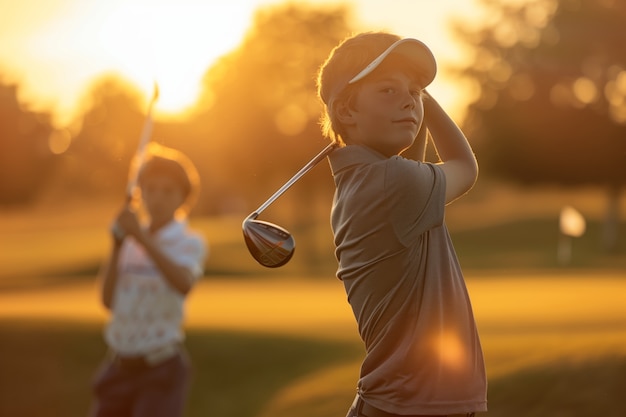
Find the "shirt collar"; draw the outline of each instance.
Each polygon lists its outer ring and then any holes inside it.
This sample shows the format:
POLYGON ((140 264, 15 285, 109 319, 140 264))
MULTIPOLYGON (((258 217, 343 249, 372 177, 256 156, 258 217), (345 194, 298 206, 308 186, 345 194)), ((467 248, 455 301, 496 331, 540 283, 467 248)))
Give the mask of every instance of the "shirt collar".
POLYGON ((160 239, 169 239, 174 238, 183 234, 187 226, 187 222, 186 219, 174 219, 157 231, 156 236, 160 239))
POLYGON ((368 164, 383 161, 387 159, 384 155, 366 146, 360 145, 348 145, 344 147, 336 150, 329 155, 329 160, 333 177, 341 171, 355 165, 364 164, 368 164))

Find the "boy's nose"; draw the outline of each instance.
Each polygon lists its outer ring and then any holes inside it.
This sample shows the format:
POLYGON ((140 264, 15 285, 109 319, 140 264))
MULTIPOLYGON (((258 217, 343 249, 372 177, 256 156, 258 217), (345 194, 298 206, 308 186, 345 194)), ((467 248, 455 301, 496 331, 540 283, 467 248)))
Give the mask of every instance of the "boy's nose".
POLYGON ((405 98, 405 102, 404 107, 412 109, 416 107, 416 100, 419 98, 414 97, 414 95, 407 93, 405 98))

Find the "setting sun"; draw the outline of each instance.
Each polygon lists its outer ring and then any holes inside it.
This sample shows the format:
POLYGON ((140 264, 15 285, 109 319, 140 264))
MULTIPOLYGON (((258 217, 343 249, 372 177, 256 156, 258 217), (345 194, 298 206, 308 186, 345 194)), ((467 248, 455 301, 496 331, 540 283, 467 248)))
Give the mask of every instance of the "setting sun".
MULTIPOLYGON (((0 82, 18 84, 20 100, 34 110, 52 112, 56 125, 64 125, 76 116, 77 106, 95 78, 110 73, 122 76, 142 91, 147 105, 153 83, 157 82, 162 93, 155 112, 157 117, 171 117, 181 114, 194 105, 199 94, 202 77, 215 61, 239 46, 252 23, 253 16, 259 8, 280 4, 283 0, 235 0, 226 2, 202 0, 51 0, 44 3, 38 0, 0 1, 0 82)), ((447 23, 450 17, 476 11, 474 0, 446 0, 435 3, 425 1, 397 0, 383 7, 377 0, 346 1, 354 10, 355 25, 365 30, 391 30, 403 36, 420 38, 431 46, 442 66, 449 58, 458 59, 461 55, 454 45, 447 23)), ((431 88, 452 113, 457 113, 463 98, 457 85, 442 71, 431 88)), ((312 4, 339 4, 343 2, 330 0, 311 0, 312 4)))
POLYGON ((149 91, 153 81, 158 82, 161 92, 158 109, 162 113, 172 113, 179 112, 194 102, 197 97, 200 80, 213 59, 233 48, 239 42, 248 22, 244 17, 249 15, 253 12, 240 4, 188 2, 182 5, 171 3, 156 3, 146 0, 130 4, 119 3, 103 21, 99 36, 103 52, 112 58, 121 72, 129 77, 144 90, 149 91), (231 16, 240 16, 233 20, 231 16))
MULTIPOLYGON (((3 9, 15 14, 15 18, 23 21, 23 25, 13 24, 0 30, 4 42, 0 49, 0 69, 4 77, 21 85, 21 99, 37 108, 55 108, 61 123, 72 117, 76 101, 95 76, 105 73, 114 73, 126 78, 144 92, 147 102, 154 81, 159 84, 161 95, 156 112, 158 116, 167 116, 182 112, 196 101, 203 74, 218 57, 227 53, 240 43, 259 1, 251 0, 232 2, 210 2, 195 0, 138 0, 128 1, 120 0, 98 1, 58 0, 42 14, 30 15, 13 4, 5 8, 6 0, 0 0, 3 9)), ((31 0, 21 3, 28 9, 31 0)), ((10 19, 5 14, 0 23, 10 19)))

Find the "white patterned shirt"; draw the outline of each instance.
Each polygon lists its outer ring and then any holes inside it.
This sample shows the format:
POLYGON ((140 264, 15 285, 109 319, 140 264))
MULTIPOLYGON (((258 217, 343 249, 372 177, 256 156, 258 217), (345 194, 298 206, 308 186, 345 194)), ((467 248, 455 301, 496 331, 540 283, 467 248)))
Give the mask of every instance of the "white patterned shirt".
MULTIPOLYGON (((118 279, 113 298, 112 317, 105 330, 105 341, 115 352, 126 355, 141 355, 173 343, 182 342, 184 335, 182 327, 185 296, 169 285, 159 270, 140 244, 131 237, 127 237, 122 245, 118 266, 118 279)), ((196 280, 203 276, 204 261, 208 251, 204 239, 197 233, 189 229, 185 221, 174 220, 157 232, 155 238, 160 249, 174 262, 189 269, 196 280)))

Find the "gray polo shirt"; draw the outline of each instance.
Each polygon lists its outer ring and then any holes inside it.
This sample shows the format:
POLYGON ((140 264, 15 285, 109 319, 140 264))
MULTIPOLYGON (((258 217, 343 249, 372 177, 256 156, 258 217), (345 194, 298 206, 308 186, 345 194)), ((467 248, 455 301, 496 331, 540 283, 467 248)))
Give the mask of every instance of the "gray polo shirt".
POLYGON ((465 282, 444 219, 445 195, 445 175, 437 165, 409 160, 398 156, 388 158, 366 147, 351 145, 334 151, 329 157, 336 188, 331 218, 339 266, 337 276, 343 281, 366 351, 358 385, 359 392, 365 401, 375 407, 394 414, 446 414, 479 411, 486 411, 486 393, 487 385, 482 351, 465 282))

